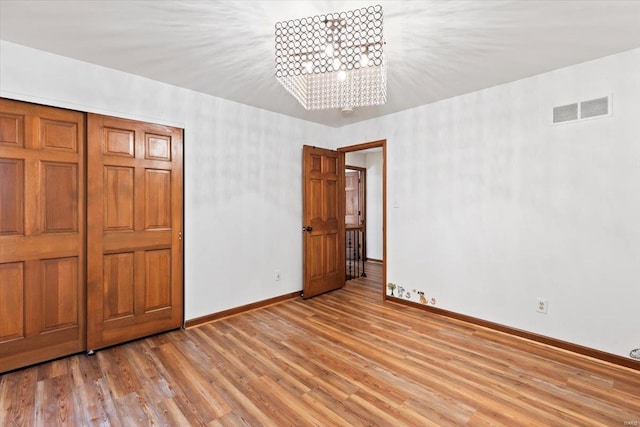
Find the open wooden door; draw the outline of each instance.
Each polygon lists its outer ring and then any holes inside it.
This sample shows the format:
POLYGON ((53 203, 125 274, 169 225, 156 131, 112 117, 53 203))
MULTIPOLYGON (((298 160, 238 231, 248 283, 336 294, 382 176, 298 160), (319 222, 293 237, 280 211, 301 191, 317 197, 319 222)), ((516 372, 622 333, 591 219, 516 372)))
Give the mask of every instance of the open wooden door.
POLYGON ((183 321, 182 246, 183 196, 182 177, 182 129, 97 115, 88 114, 88 250, 87 349, 92 350, 180 327, 183 321))
POLYGON ((345 283, 345 192, 344 169, 344 153, 315 147, 303 146, 303 233, 304 269, 303 297, 308 298, 343 287, 345 283))

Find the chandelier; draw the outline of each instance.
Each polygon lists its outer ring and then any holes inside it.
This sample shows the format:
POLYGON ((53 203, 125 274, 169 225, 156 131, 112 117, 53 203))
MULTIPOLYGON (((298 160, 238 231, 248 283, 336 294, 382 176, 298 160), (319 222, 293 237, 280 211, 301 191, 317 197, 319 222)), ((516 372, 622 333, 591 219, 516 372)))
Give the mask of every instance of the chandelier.
POLYGON ((386 67, 384 54, 383 19, 382 7, 378 5, 345 12, 335 13, 279 22, 275 24, 276 76, 278 80, 300 103, 306 110, 315 110, 336 108, 349 109, 354 107, 385 104, 386 100, 386 67))

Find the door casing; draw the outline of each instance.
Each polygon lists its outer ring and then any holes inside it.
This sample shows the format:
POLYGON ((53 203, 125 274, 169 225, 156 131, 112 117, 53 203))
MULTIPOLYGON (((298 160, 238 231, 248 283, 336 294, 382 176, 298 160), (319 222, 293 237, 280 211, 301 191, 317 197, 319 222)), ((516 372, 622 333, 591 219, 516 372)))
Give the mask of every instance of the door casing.
POLYGON ((387 228, 387 157, 386 152, 387 140, 384 139, 353 145, 338 148, 337 151, 342 153, 362 151, 373 148, 382 148, 383 166, 382 171, 383 207, 382 205, 383 221, 383 256, 382 283, 381 292, 384 300, 387 299, 386 289, 387 277, 387 236, 386 232, 387 228))

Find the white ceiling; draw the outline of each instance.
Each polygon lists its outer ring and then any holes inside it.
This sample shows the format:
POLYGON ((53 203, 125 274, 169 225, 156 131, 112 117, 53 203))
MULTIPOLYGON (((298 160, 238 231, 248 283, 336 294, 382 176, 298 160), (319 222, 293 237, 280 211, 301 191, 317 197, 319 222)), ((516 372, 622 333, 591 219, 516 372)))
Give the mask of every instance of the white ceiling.
POLYGON ((526 1, 244 1, 144 1, 0 0, 0 35, 1 39, 139 75, 261 108, 336 127, 421 105, 634 48, 640 47, 640 1, 526 1), (383 106, 357 108, 347 116, 338 110, 306 111, 277 83, 274 73, 274 24, 278 21, 349 10, 373 4, 383 5, 388 75, 388 103, 383 106))

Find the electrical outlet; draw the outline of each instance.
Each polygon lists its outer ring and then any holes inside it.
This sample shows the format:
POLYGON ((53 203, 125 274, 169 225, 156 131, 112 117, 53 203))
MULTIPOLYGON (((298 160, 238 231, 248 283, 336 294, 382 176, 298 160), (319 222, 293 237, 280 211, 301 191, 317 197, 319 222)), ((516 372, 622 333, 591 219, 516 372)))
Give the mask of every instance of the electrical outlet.
POLYGON ((281 279, 281 271, 279 270, 275 270, 275 281, 280 281, 281 279))
POLYGON ((548 313, 548 300, 539 298, 537 300, 537 307, 536 311, 539 313, 546 314, 548 313))

